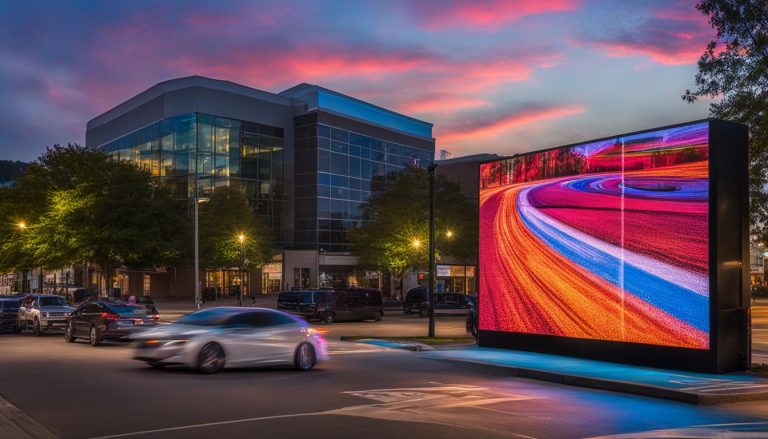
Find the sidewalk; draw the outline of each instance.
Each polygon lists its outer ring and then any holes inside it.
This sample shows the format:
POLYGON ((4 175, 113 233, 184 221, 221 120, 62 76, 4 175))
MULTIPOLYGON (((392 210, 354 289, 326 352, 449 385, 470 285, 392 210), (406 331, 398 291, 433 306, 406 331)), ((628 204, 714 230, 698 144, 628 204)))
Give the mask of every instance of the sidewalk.
POLYGON ((425 352, 418 355, 431 359, 456 362, 508 371, 510 375, 584 387, 615 391, 698 404, 717 404, 768 399, 768 380, 744 373, 736 373, 719 375, 650 368, 569 357, 530 352, 476 347, 425 352))

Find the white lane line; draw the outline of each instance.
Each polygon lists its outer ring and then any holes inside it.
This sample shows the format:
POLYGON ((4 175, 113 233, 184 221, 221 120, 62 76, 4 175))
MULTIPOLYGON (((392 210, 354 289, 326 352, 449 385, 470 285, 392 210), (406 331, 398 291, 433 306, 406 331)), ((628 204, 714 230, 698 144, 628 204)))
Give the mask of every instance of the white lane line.
POLYGON ((125 437, 168 432, 207 427, 233 424, 269 420, 322 415, 327 412, 312 412, 310 413, 304 413, 279 415, 260 417, 248 418, 226 421, 214 422, 181 426, 141 431, 103 436, 95 437, 90 439, 104 439, 125 437))

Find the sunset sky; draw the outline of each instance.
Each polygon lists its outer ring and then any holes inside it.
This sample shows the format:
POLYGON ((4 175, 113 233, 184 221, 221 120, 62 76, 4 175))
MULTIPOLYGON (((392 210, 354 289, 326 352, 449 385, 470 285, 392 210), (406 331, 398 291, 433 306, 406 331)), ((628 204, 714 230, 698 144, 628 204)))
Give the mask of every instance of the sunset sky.
POLYGON ((693 86, 697 59, 714 34, 705 16, 694 9, 695 0, 555 0, 417 1, 413 0, 343 1, 32 1, 0 1, 0 159, 32 160, 53 143, 84 142, 86 121, 158 82, 180 76, 199 75, 228 80, 275 93, 302 82, 314 83, 435 124, 436 150, 445 149, 457 156, 485 152, 509 154, 707 117, 707 102, 686 105, 679 96, 693 86))

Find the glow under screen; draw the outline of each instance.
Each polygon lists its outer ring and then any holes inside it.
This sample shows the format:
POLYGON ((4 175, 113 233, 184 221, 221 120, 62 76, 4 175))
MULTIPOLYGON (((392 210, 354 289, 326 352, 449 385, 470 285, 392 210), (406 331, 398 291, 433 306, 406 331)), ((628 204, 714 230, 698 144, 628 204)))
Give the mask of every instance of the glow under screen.
POLYGON ((708 215, 708 126, 705 122, 518 156, 480 165, 480 238, 479 261, 480 329, 704 349, 709 349, 708 215))

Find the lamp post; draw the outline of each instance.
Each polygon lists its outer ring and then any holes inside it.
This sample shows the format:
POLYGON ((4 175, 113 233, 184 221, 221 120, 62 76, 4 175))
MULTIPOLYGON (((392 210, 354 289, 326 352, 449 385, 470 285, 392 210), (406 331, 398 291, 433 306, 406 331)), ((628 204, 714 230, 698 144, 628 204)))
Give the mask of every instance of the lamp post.
POLYGON ((201 304, 201 300, 199 262, 199 197, 197 183, 198 177, 196 172, 195 174, 195 182, 194 213, 194 265, 195 287, 195 308, 200 310, 201 304))
POLYGON ((241 255, 240 274, 240 293, 238 297, 238 305, 240 306, 242 303, 242 298, 244 293, 245 281, 245 272, 244 268, 245 262, 245 258, 244 243, 246 238, 244 234, 241 233, 238 237, 240 244, 241 255))
POLYGON ((435 195, 434 191, 435 181, 435 173, 437 166, 433 161, 427 168, 429 175, 429 263, 429 322, 428 337, 435 337, 435 298, 434 294, 435 286, 435 238, 434 209, 435 195))
MULTIPOLYGON (((25 267, 22 272, 22 276, 21 291, 22 294, 26 293, 27 281, 27 271, 25 267)), ((17 225, 17 226, 20 231, 24 231, 25 230, 27 226, 25 222, 24 221, 20 221, 17 225)))

